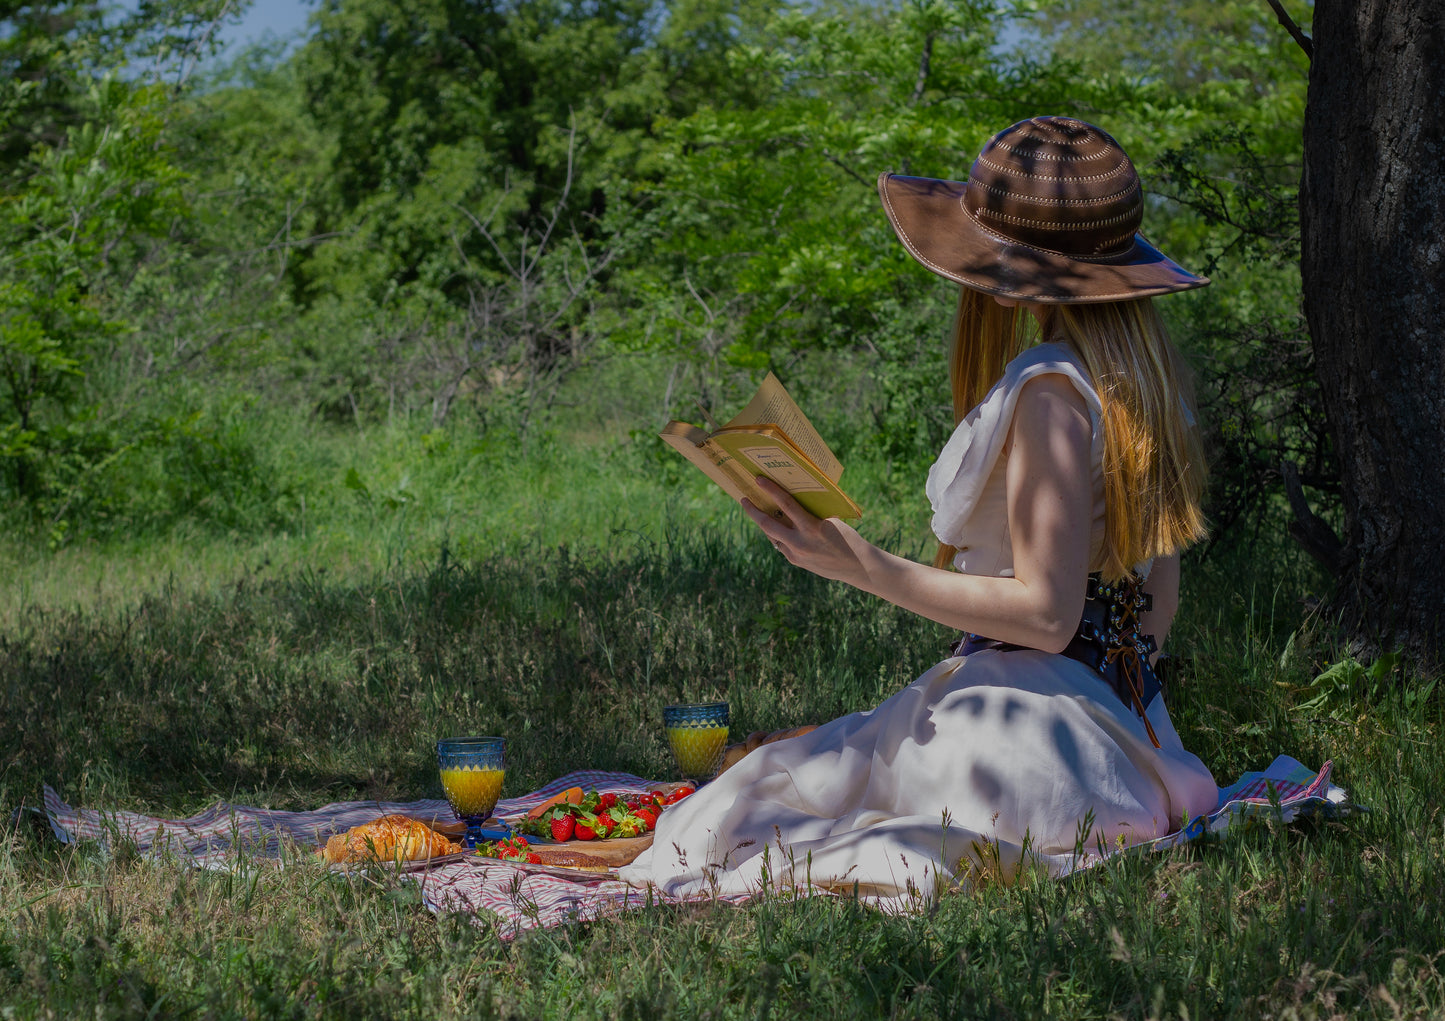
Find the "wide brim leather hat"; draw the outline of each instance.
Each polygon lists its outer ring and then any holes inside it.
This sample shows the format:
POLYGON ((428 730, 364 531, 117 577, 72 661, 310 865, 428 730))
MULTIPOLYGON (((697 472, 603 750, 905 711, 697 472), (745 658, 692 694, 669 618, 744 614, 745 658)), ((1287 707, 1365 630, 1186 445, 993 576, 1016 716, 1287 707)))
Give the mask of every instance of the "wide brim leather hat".
POLYGON ((1138 234, 1144 203, 1138 174, 1123 148, 1107 133, 1082 121, 1064 117, 1035 117, 1002 130, 985 144, 965 182, 881 174, 878 185, 884 208, 902 244, 919 263, 938 275, 983 292, 1017 300, 1047 303, 1076 303, 1127 300, 1197 288, 1210 283, 1167 258, 1138 234))

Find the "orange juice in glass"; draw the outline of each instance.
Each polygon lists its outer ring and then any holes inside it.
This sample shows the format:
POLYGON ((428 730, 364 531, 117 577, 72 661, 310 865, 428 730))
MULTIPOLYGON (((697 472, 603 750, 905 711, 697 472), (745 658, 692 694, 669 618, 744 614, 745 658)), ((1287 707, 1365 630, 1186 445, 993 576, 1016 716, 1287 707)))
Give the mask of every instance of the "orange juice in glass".
POLYGON ((504 739, 500 737, 460 737, 443 739, 437 744, 438 764, 441 781, 448 801, 454 812, 466 825, 465 845, 472 849, 481 839, 482 822, 490 815, 499 799, 504 775, 504 739))
POLYGON ((701 781, 711 780, 717 774, 728 739, 729 710, 727 701, 665 706, 664 711, 664 723, 669 745, 679 770, 685 778, 701 781))

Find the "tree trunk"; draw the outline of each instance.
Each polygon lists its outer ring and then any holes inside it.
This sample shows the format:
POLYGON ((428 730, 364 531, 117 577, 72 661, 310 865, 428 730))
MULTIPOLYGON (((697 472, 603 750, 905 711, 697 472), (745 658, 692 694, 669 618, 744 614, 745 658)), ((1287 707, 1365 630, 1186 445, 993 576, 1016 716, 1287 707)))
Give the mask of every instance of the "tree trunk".
POLYGON ((1375 649, 1397 645, 1420 658, 1428 669, 1439 666, 1445 653, 1445 325, 1445 37, 1442 0, 1317 0, 1313 17, 1313 47, 1304 130, 1305 169, 1301 194, 1303 295, 1321 388, 1338 447, 1344 493, 1345 549, 1334 606, 1350 633, 1375 649))

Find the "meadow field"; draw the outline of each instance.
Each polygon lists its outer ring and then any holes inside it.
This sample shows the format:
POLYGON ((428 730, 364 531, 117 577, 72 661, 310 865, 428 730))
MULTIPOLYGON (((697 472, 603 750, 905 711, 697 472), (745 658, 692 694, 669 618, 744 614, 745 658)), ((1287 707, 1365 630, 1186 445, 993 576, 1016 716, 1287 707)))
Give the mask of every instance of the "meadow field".
MULTIPOLYGON (((1355 670, 1307 609, 1326 581, 1286 543, 1218 544, 1188 563, 1170 702, 1186 746, 1197 749, 1222 784, 1284 752, 1314 767, 1333 759, 1337 781, 1371 811, 1341 819, 1263 826, 1153 857, 1121 859, 1063 882, 1036 878, 952 892, 926 913, 890 918, 845 900, 767 897, 747 907, 649 908, 624 917, 501 939, 485 918, 432 916, 411 884, 384 874, 340 877, 304 860, 222 874, 140 856, 124 845, 59 845, 30 810, 47 782, 70 804, 180 816, 220 800, 292 809, 352 798, 439 797, 432 745, 446 733, 500 733, 509 739, 508 795, 582 766, 670 776, 659 709, 674 699, 728 698, 735 736, 871 707, 938 659, 951 637, 930 623, 788 567, 721 494, 618 410, 589 415, 527 438, 483 442, 464 421, 440 432, 396 424, 357 435, 278 418, 263 424, 308 486, 305 530, 197 533, 48 551, 38 541, 7 546, 0 630, 0 802, 7 810, 0 868, 0 1017, 1191 1017, 1432 1017, 1445 1010, 1440 920, 1445 903, 1440 703, 1392 675, 1355 670)), ((845 480, 866 509, 866 534, 904 553, 926 556, 921 480, 855 451, 845 480)))

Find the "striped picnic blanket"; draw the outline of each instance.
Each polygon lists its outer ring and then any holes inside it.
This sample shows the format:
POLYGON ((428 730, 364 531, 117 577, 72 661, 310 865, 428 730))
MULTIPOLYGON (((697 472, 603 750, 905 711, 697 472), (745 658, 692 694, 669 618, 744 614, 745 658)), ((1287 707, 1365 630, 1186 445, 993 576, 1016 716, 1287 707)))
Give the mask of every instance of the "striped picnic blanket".
MULTIPOLYGON (((245 867, 257 859, 280 861, 310 852, 332 835, 389 813, 403 814, 427 821, 453 816, 445 800, 336 802, 311 811, 290 812, 221 803, 184 820, 159 818, 124 811, 71 808, 48 784, 43 791, 45 811, 54 834, 63 842, 118 839, 131 841, 142 854, 171 854, 209 868, 245 867)), ((434 912, 464 912, 495 917, 499 934, 508 939, 527 929, 598 918, 612 913, 658 903, 681 902, 636 889, 608 875, 531 869, 495 859, 471 858, 402 874, 402 878, 419 884, 424 903, 434 912)), ((548 798, 573 786, 626 795, 645 794, 659 785, 626 773, 578 771, 559 778, 524 796, 499 801, 494 812, 500 818, 517 817, 548 798)), ((723 903, 741 903, 747 897, 721 897, 723 903)))
MULTIPOLYGON (((164 819, 124 811, 71 808, 48 786, 44 787, 44 806, 51 828, 60 841, 124 839, 146 854, 172 854, 208 868, 248 867, 255 859, 284 861, 324 843, 329 836, 387 813, 400 813, 427 820, 451 815, 446 801, 382 802, 337 802, 306 812, 286 812, 222 803, 186 819, 164 819)), ((525 868, 494 859, 470 858, 402 874, 404 879, 418 883, 425 904, 435 912, 467 912, 494 921, 502 938, 570 921, 592 920, 641 906, 679 901, 627 886, 611 876, 525 868)), ((1195 819, 1174 834, 1121 850, 1158 851, 1225 830, 1262 813, 1288 822, 1305 814, 1349 809, 1344 790, 1330 783, 1331 763, 1316 772, 1283 755, 1264 771, 1246 774, 1221 792, 1215 812, 1195 819)), ((502 818, 518 815, 573 785, 626 795, 646 793, 657 784, 628 774, 581 770, 559 778, 528 795, 499 802, 495 813, 502 818)), ((1086 852, 1070 872, 1099 864, 1109 853, 1086 852)), ((742 903, 748 896, 714 898, 725 903, 742 903)))

